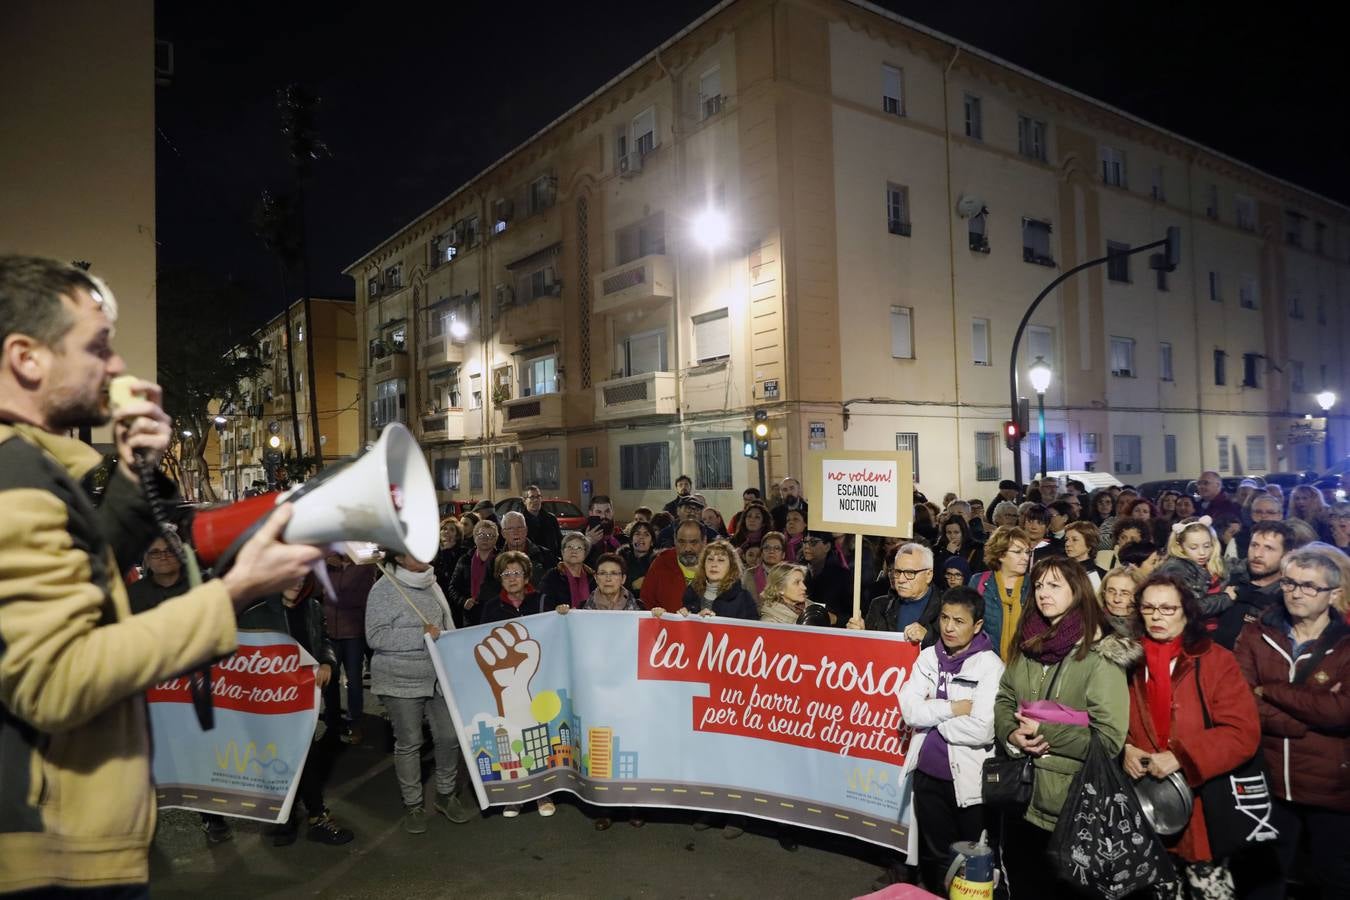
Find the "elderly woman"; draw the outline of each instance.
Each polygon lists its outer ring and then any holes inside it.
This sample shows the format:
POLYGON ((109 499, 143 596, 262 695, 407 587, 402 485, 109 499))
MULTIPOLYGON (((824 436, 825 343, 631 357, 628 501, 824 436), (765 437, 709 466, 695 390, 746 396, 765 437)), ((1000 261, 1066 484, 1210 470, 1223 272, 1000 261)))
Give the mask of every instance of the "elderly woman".
MULTIPOLYGON (((454 517, 448 517, 441 520, 439 536, 440 540, 438 551, 432 563, 436 576, 436 580, 444 595, 448 598, 452 595, 452 580, 458 560, 467 553, 469 548, 465 544, 459 522, 454 517)), ((452 613, 461 613, 457 607, 452 606, 452 613)), ((463 624, 457 614, 456 625, 463 624)))
POLYGON ((785 560, 786 554, 787 538, 782 532, 769 531, 762 538, 760 544, 760 560, 758 564, 746 570, 742 578, 742 583, 757 604, 761 603, 762 593, 767 585, 768 573, 776 566, 785 560))
POLYGON ((1350 554, 1350 503, 1338 503, 1329 508, 1328 519, 1330 538, 1328 542, 1344 553, 1350 554))
POLYGON ((1098 567, 1093 560, 1099 540, 1098 528, 1089 522, 1078 521, 1069 523, 1065 528, 1064 543, 1065 556, 1080 563, 1086 571, 1095 591, 1100 587, 1103 570, 1098 567))
POLYGON ((618 553, 624 560, 626 574, 625 587, 635 595, 640 593, 647 571, 655 557, 656 531, 650 523, 645 521, 635 521, 629 527, 629 542, 620 548, 618 553))
POLYGON ((1056 877, 1048 855, 1049 842, 1072 782, 1088 752, 1091 731, 1109 758, 1120 753, 1129 723, 1129 697, 1125 670, 1140 658, 1138 643, 1111 633, 1081 565, 1065 558, 1052 557, 1036 562, 1029 577, 1035 602, 1027 602, 1016 624, 1005 671, 995 702, 995 738, 1014 755, 1034 757, 1032 799, 1023 817, 1005 820, 1003 855, 1012 900, 1066 896, 1071 893, 1056 877), (1056 702, 1079 718, 1079 722, 1041 721, 1033 704, 1044 699, 1056 702))
POLYGON ((483 598, 481 612, 481 623, 504 621, 526 615, 538 614, 553 608, 546 597, 529 583, 532 565, 527 555, 519 551, 504 551, 495 558, 494 576, 500 587, 497 595, 483 598))
MULTIPOLYGON (((1144 661, 1131 675, 1129 727, 1123 754, 1124 770, 1134 779, 1164 779, 1178 771, 1196 794, 1204 783, 1244 764, 1258 752, 1261 731, 1256 702, 1233 654, 1207 637, 1198 599, 1179 575, 1159 570, 1144 581, 1138 589, 1138 613, 1142 617, 1144 661)), ((1202 804, 1197 798, 1185 830, 1167 843, 1177 868, 1196 897, 1232 897, 1231 880, 1223 860, 1215 859, 1210 847, 1202 804)))
POLYGON ((682 613, 736 618, 759 621, 759 611, 754 599, 741 582, 742 575, 739 558, 734 548, 727 541, 717 540, 705 546, 699 558, 694 578, 685 591, 682 613))
POLYGON ((437 798, 432 808, 457 824, 468 822, 474 814, 460 801, 455 791, 461 752, 423 635, 436 639, 454 627, 449 605, 437 584, 433 568, 409 555, 386 556, 392 567, 371 589, 366 604, 365 637, 373 656, 371 662, 371 687, 388 713, 394 735, 394 766, 405 810, 403 828, 409 835, 427 832, 421 764, 424 717, 430 722, 434 748, 437 798))
POLYGON ((801 565, 784 563, 773 566, 769 572, 766 585, 760 597, 760 620, 784 624, 797 624, 805 612, 808 601, 805 580, 807 568, 801 565))
MULTIPOLYGON (((480 620, 480 594, 495 593, 495 586, 490 584, 484 589, 484 582, 490 582, 500 534, 498 525, 490 520, 479 520, 475 517, 472 527, 473 548, 458 560, 451 581, 451 589, 447 599, 453 607, 462 613, 462 620, 467 624, 478 624, 480 620)), ((468 520, 467 514, 461 521, 468 520)))
MULTIPOLYGON (((580 608, 588 610, 641 611, 643 607, 625 586, 626 564, 622 556, 614 553, 606 553, 598 558, 595 573, 596 587, 589 597, 580 608)), ((571 608, 570 604, 561 604, 556 608, 560 612, 565 612, 571 608)))
POLYGON ((807 521, 805 513, 799 510, 789 510, 785 516, 784 533, 787 539, 785 552, 787 561, 792 562, 798 561, 800 556, 800 550, 807 528, 807 521))
POLYGON ((1020 510, 1016 503, 1004 500, 998 503, 991 514, 996 527, 1013 527, 1018 526, 1020 519, 1020 510))
POLYGON ((550 609, 565 603, 574 608, 580 608, 595 590, 596 584, 593 571, 584 563, 591 548, 585 536, 581 532, 569 531, 563 533, 561 541, 562 558, 557 566, 545 574, 538 588, 550 609))
POLYGON ((1137 568, 1130 566, 1117 566, 1103 576, 1097 596, 1108 623, 1116 632, 1128 637, 1139 637, 1141 629, 1136 611, 1136 590, 1144 577, 1137 568))

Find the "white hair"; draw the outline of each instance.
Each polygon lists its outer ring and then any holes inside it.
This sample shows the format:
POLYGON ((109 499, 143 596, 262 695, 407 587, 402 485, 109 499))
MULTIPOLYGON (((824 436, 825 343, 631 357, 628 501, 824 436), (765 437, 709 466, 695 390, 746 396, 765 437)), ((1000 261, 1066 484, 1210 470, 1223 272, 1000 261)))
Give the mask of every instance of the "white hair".
POLYGON ((896 552, 897 557, 902 555, 915 554, 919 555, 924 561, 924 567, 931 569, 934 565, 934 557, 931 548, 916 542, 908 542, 901 545, 896 552))
POLYGON ((509 511, 502 516, 501 521, 502 528, 509 522, 514 519, 519 519, 522 525, 527 525, 527 521, 522 513, 518 511, 509 511))

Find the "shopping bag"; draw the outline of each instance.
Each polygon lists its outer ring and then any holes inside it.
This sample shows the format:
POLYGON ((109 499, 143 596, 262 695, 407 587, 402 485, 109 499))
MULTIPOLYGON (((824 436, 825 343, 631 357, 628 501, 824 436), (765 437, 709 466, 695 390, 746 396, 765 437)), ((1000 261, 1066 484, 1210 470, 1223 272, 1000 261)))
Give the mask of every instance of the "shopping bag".
POLYGON ((1107 756, 1094 732, 1083 765, 1073 780, 1048 847, 1058 877, 1092 895, 1115 900, 1139 890, 1175 880, 1175 871, 1163 846, 1147 822, 1122 767, 1107 756))

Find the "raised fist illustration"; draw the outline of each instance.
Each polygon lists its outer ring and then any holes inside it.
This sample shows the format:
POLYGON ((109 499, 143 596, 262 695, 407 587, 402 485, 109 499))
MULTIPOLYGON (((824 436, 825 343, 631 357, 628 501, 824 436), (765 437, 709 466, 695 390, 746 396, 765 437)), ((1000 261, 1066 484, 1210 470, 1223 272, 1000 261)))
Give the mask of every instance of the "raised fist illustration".
POLYGON ((532 698, 529 686, 539 667, 540 647, 520 622, 510 622, 492 630, 475 648, 475 656, 480 669, 493 691, 499 715, 509 721, 521 723, 526 727, 535 723, 530 709, 532 698))

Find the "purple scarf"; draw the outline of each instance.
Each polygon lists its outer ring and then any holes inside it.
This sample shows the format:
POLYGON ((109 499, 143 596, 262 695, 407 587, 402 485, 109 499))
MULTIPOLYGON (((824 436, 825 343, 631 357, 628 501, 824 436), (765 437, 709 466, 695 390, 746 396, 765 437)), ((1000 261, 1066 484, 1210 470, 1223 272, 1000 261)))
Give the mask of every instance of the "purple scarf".
MULTIPOLYGON (((965 662, 980 652, 994 649, 993 641, 982 631, 976 634, 970 645, 957 656, 950 655, 940 639, 934 645, 939 668, 935 699, 948 699, 948 687, 952 678, 960 672, 965 662)), ((927 729, 917 764, 918 770, 932 777, 947 781, 953 781, 947 741, 937 727, 927 729)))
POLYGON ((591 593, 588 576, 588 570, 583 566, 580 575, 574 576, 561 564, 559 568, 566 578, 569 588, 571 606, 575 609, 580 608, 590 599, 591 593))
POLYGON ((752 570, 756 588, 756 595, 763 594, 767 581, 767 570, 762 562, 752 570))
POLYGON ((1085 634, 1081 612, 1075 608, 1064 615, 1052 633, 1051 626, 1038 611, 1026 616, 1019 640, 1021 651, 1027 656, 1043 664, 1055 664, 1065 659, 1085 634))

